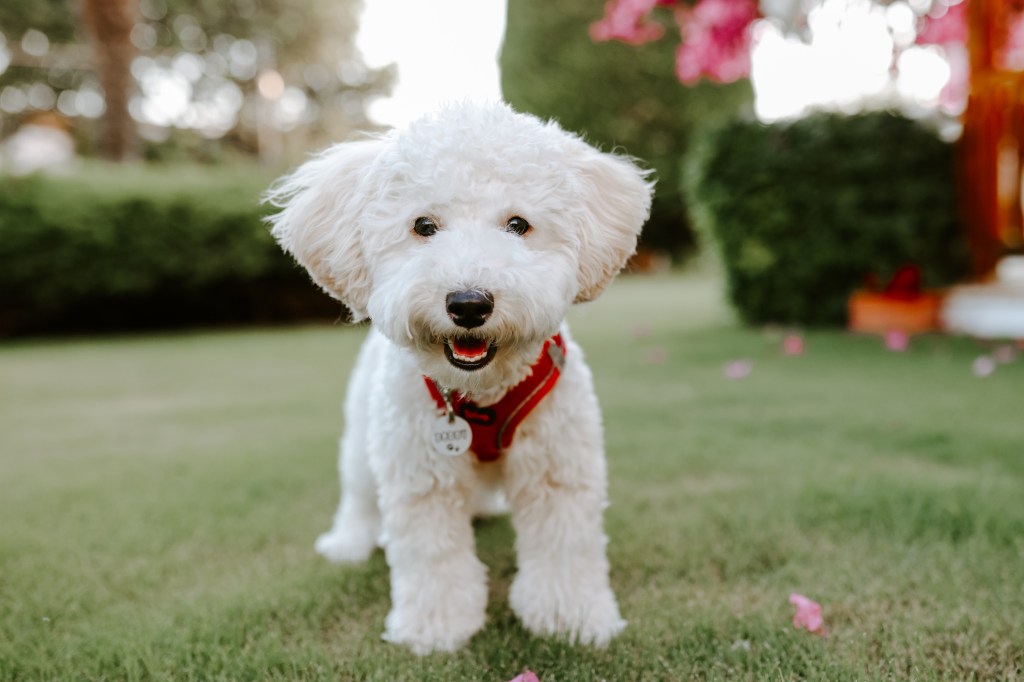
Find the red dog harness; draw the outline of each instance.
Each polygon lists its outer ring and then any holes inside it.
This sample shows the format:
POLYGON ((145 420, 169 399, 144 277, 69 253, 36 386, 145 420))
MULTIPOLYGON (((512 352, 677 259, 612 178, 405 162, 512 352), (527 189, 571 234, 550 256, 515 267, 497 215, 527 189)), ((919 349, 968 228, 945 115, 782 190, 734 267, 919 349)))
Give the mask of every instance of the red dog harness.
MULTIPOLYGON (((450 408, 470 424, 472 432, 471 448, 480 462, 496 461, 511 444, 516 430, 519 425, 553 388, 559 377, 565 361, 566 347, 560 333, 546 341, 540 356, 525 379, 507 392, 497 403, 487 406, 480 406, 468 400, 457 391, 450 394, 450 408)), ((444 396, 433 380, 424 375, 424 380, 439 409, 447 410, 449 406, 444 396)))

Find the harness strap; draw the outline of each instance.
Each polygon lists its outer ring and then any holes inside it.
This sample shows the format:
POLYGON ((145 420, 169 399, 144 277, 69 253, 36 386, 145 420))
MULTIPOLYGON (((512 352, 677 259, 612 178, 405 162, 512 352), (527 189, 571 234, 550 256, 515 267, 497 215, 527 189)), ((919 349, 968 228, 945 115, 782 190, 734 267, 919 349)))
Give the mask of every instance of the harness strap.
MULTIPOLYGON (((450 397, 452 409, 470 424, 472 431, 471 448, 480 462, 491 462, 500 458, 504 450, 511 445, 516 429, 554 387, 558 380, 565 361, 566 348, 562 335, 558 334, 546 341, 538 359, 531 368, 530 374, 521 382, 508 391, 498 402, 487 406, 481 406, 465 398, 461 393, 453 392, 450 397)), ((447 409, 444 396, 433 380, 424 376, 426 386, 439 409, 447 409)))

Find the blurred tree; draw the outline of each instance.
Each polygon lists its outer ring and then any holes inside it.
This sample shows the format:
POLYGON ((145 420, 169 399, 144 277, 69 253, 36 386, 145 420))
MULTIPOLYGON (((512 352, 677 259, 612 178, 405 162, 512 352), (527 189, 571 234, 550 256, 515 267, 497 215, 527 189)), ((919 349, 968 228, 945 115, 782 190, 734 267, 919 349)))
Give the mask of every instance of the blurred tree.
POLYGON ((136 51, 131 39, 131 34, 136 22, 138 10, 138 0, 84 0, 82 8, 82 20, 92 41, 95 65, 105 97, 105 109, 102 134, 99 146, 102 155, 111 160, 122 161, 135 156, 136 141, 135 124, 129 112, 129 102, 134 86, 131 71, 132 61, 136 51))
POLYGON ((67 0, 5 0, 0 5, 0 25, 6 33, 9 29, 8 38, 19 37, 26 30, 33 28, 45 34, 51 41, 68 42, 75 36, 75 17, 68 9, 67 0))
MULTIPOLYGON (((388 92, 393 76, 391 69, 367 69, 354 45, 361 3, 357 0, 85 0, 70 4, 63 0, 3 0, 0 4, 0 118, 54 108, 89 129, 89 121, 117 104, 118 94, 100 97, 103 59, 92 57, 80 42, 112 27, 103 20, 116 5, 138 7, 124 43, 125 24, 118 24, 119 50, 134 49, 135 56, 129 59, 131 78, 124 91, 136 93, 124 98, 151 155, 180 156, 182 150, 200 150, 204 156, 219 155, 225 144, 248 151, 270 151, 273 158, 282 154, 282 132, 291 132, 289 139, 301 150, 369 126, 365 110, 370 100, 388 92), (10 64, 6 71, 3 56, 6 43, 10 64), (26 51, 26 39, 35 46, 26 51)), ((103 90, 116 88, 103 82, 103 90)))
POLYGON ((640 157, 657 170, 658 184, 651 217, 642 237, 642 244, 679 255, 692 246, 693 236, 688 224, 680 187, 682 156, 704 124, 724 121, 752 103, 752 91, 748 81, 723 86, 702 82, 693 87, 682 87, 676 78, 676 45, 666 40, 635 47, 616 42, 593 43, 587 28, 602 16, 603 4, 600 0, 508 0, 506 37, 501 57, 502 85, 505 98, 517 108, 557 120, 566 128, 584 133, 589 140, 640 157))
MULTIPOLYGON (((389 92, 393 79, 392 69, 368 69, 355 47, 361 0, 231 0, 225 3, 194 0, 141 0, 142 13, 146 18, 143 40, 162 51, 180 50, 203 57, 203 75, 193 83, 193 99, 214 99, 228 91, 223 87, 226 79, 238 85, 243 97, 238 112, 239 125, 232 130, 234 141, 250 149, 268 145, 277 131, 295 131, 291 138, 302 151, 323 141, 346 136, 354 130, 372 127, 365 110, 370 100, 389 92)), ((156 66, 168 67, 174 60, 161 59, 156 66)))

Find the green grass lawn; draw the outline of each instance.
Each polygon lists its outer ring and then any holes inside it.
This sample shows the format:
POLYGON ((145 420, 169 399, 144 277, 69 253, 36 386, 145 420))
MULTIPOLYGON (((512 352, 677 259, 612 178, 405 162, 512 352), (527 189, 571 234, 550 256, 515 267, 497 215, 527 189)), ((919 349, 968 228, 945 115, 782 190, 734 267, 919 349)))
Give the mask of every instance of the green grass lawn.
POLYGON ((312 542, 329 524, 337 499, 335 451, 345 381, 364 328, 320 327, 0 345, 0 680, 478 680, 504 682, 529 667, 545 682, 557 680, 812 679, 1021 679, 1024 675, 1024 361, 999 366, 989 378, 974 377, 970 363, 987 348, 967 339, 916 338, 907 353, 888 353, 877 338, 809 331, 803 356, 782 354, 780 332, 744 329, 733 322, 711 278, 622 278, 597 302, 573 312, 572 327, 588 354, 605 412, 612 502, 606 514, 612 579, 628 629, 604 651, 535 638, 520 627, 506 604, 514 569, 513 532, 504 518, 478 524, 478 552, 491 571, 488 626, 460 653, 419 658, 378 639, 389 604, 387 567, 379 551, 366 566, 339 569, 314 555, 312 542), (822 603, 829 634, 825 639, 793 628, 788 595, 795 590, 822 603), (744 380, 725 379, 723 364, 744 357, 754 369, 744 380))

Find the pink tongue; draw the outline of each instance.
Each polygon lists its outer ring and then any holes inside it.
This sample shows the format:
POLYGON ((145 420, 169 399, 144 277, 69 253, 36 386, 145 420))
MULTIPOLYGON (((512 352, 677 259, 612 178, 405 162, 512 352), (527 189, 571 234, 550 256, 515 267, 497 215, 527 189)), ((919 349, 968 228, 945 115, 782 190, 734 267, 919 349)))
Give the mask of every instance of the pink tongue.
POLYGON ((486 341, 481 339, 453 339, 450 343, 453 351, 460 356, 468 358, 475 358, 484 356, 487 351, 488 345, 486 341))

